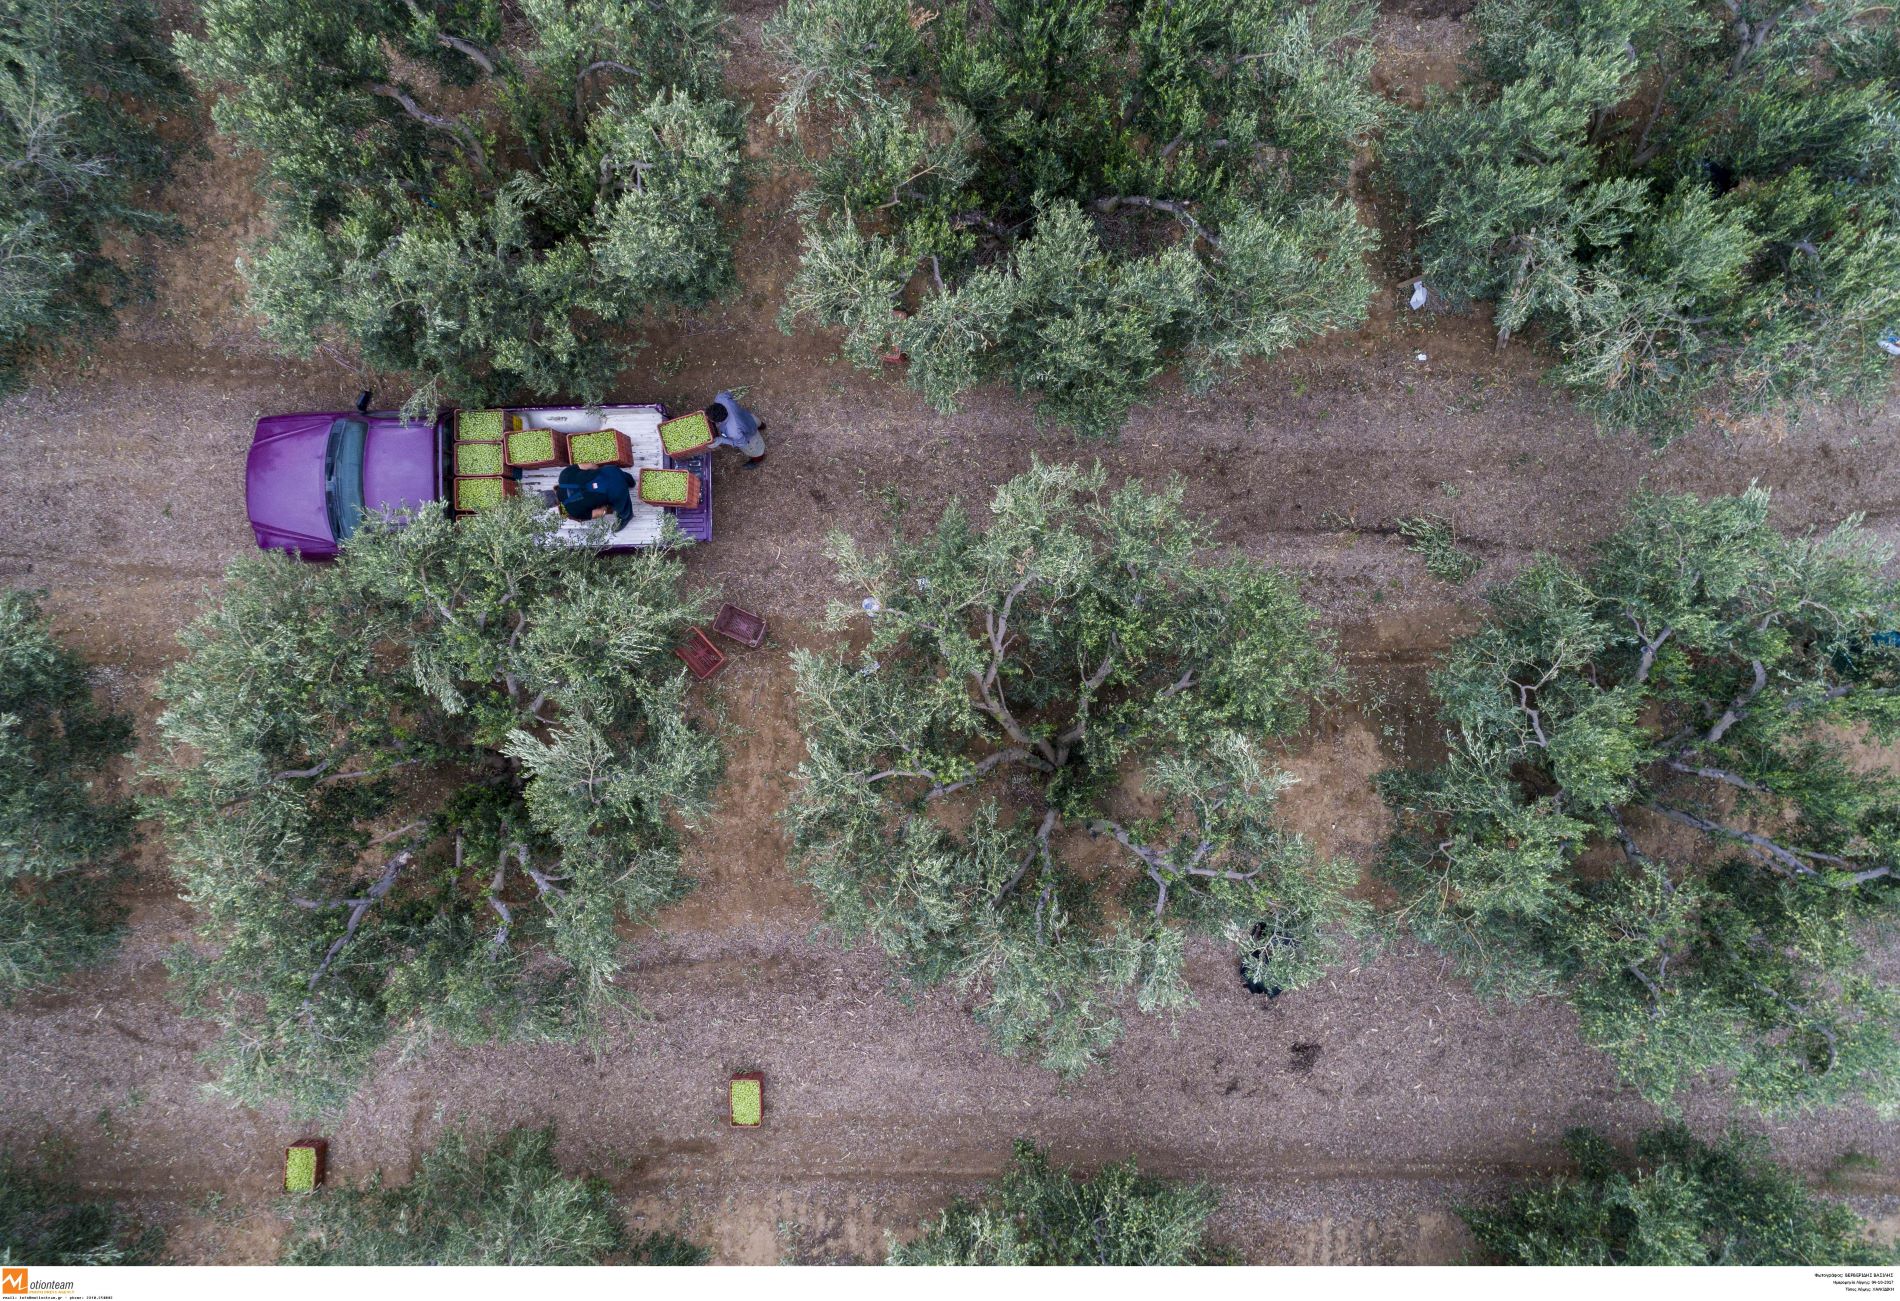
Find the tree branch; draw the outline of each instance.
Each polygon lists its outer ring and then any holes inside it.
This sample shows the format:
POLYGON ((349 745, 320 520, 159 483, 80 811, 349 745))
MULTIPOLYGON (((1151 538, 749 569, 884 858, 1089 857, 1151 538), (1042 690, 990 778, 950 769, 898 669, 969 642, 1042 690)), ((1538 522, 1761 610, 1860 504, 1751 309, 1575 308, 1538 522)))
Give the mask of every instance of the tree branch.
POLYGON ((1732 702, 1705 736, 1702 745, 1713 745, 1718 743, 1730 728, 1744 716, 1747 707, 1767 684, 1767 674, 1761 660, 1753 660, 1751 664, 1753 672, 1753 683, 1732 702))
POLYGON ((458 139, 484 173, 488 171, 486 155, 472 131, 464 124, 453 118, 431 113, 421 108, 414 98, 398 87, 384 83, 374 83, 369 88, 371 93, 394 101, 399 104, 407 115, 419 122, 452 135, 458 139))
POLYGON ((1667 761, 1667 766, 1673 770, 1714 780, 1751 792, 1761 794, 1773 794, 1767 787, 1726 770, 1686 763, 1674 758, 1667 761))
POLYGON ((1177 869, 1188 875, 1235 881, 1244 881, 1254 879, 1260 875, 1260 868, 1247 872, 1222 871, 1207 869, 1189 865, 1177 869))
POLYGON ((281 770, 271 773, 267 780, 273 783, 278 781, 304 779, 320 776, 336 763, 342 757, 340 752, 319 763, 303 769, 281 770))
POLYGON ((530 861, 528 847, 520 842, 513 846, 521 871, 531 879, 537 890, 537 898, 544 900, 549 894, 560 895, 564 894, 564 889, 559 883, 562 878, 552 878, 534 867, 530 861))
POLYGON ((1032 738, 1017 723, 998 684, 999 675, 1006 656, 1009 618, 1015 600, 1037 577, 1032 568, 1025 573, 1006 595, 999 612, 984 611, 985 627, 991 650, 990 662, 980 676, 973 671, 982 700, 976 706, 995 718, 1012 740, 1021 746, 1034 749, 1052 765, 1060 766, 1055 750, 1047 740, 1032 738))
POLYGON ((426 821, 418 820, 409 823, 373 838, 368 844, 371 847, 378 846, 409 832, 420 829, 427 825, 426 821))
POLYGON ((1633 961, 1626 964, 1625 969, 1635 976, 1649 992, 1652 1002, 1651 1019, 1661 1016, 1663 995, 1656 983, 1633 961))
POLYGON ((1035 911, 1035 924, 1038 945, 1044 943, 1044 914, 1046 906, 1054 899, 1054 880, 1045 882, 1043 887, 1038 896, 1038 900, 1035 911))
MULTIPOLYGON (((1735 840, 1748 845, 1769 860, 1784 865, 1796 876, 1812 876, 1820 874, 1813 866, 1785 847, 1756 833, 1722 825, 1688 812, 1658 803, 1650 803, 1645 806, 1665 816, 1714 836, 1735 840)), ((1878 875, 1886 874, 1884 868, 1878 875)))
POLYGON ((1655 152, 1649 148, 1649 138, 1661 115, 1667 101, 1667 94, 1674 69, 1666 69, 1660 83, 1656 97, 1635 146, 1631 162, 1632 167, 1641 167, 1653 158, 1655 152))
POLYGON ((1078 717, 1073 725, 1056 739, 1057 767, 1066 763, 1073 745, 1085 738, 1088 721, 1088 711, 1095 693, 1112 672, 1119 643, 1111 632, 1111 648, 1097 668, 1081 684, 1076 705, 1078 717))
POLYGON ((1158 692, 1155 698, 1159 701, 1168 699, 1192 687, 1196 681, 1196 674, 1192 668, 1183 673, 1181 677, 1167 687, 1158 692))
POLYGON ((1022 880, 1031 865, 1039 859, 1047 863, 1049 859, 1048 840, 1059 821, 1056 810, 1048 809, 1045 813, 1037 833, 1037 846, 1025 858, 1014 874, 1001 888, 992 900, 992 907, 998 907, 1022 880))
POLYGON ((1188 211, 1186 202, 1139 196, 1114 195, 1097 199, 1093 205, 1098 212, 1109 214, 1122 205, 1138 206, 1168 213, 1174 216, 1218 252, 1224 251, 1220 240, 1197 221, 1188 211))
MULTIPOLYGON (((1666 625, 1654 639, 1643 639, 1643 648, 1637 671, 1633 681, 1636 686, 1645 683, 1651 671, 1660 648, 1673 634, 1674 628, 1666 625)), ((1636 628, 1639 639, 1643 637, 1641 628, 1638 624, 1636 628)), ((1632 616, 1632 625, 1636 622, 1632 616)))
POLYGON ((936 779, 936 774, 927 770, 911 770, 888 769, 872 774, 857 774, 857 780, 867 785, 891 778, 921 778, 936 779))
POLYGON ((416 758, 381 767, 362 769, 333 774, 322 779, 317 785, 325 785, 346 780, 378 776, 403 768, 414 766, 427 762, 425 758, 416 758))
MULTIPOLYGON (((414 850, 404 850, 387 863, 382 874, 362 897, 343 901, 341 905, 351 908, 344 933, 335 940, 327 951, 319 966, 309 979, 307 988, 312 994, 342 950, 353 940, 364 917, 372 906, 387 895, 400 874, 414 859, 414 850)), ((309 1008, 309 998, 303 1006, 306 1013, 309 1008)))
POLYGON ((1811 1009, 1795 1003, 1766 983, 1752 976, 1746 976, 1748 983, 1773 998, 1798 1017, 1808 1018, 1807 1026, 1819 1032, 1827 1044, 1829 1051, 1828 1062, 1820 1073, 1824 1074, 1833 1068, 1838 1059, 1839 1043, 1837 1035, 1825 1021, 1815 1017, 1811 1009))
POLYGON ((1173 870, 1171 865, 1155 850, 1134 840, 1128 831, 1115 821, 1104 818, 1096 818, 1087 823, 1087 829, 1093 834, 1108 834, 1135 854, 1155 870, 1173 870))
MULTIPOLYGON (((436 30, 433 37, 437 44, 463 54, 479 65, 485 73, 491 76, 496 74, 497 66, 491 57, 479 46, 465 39, 436 30)), ((405 0, 405 5, 420 25, 433 28, 435 20, 423 10, 417 0, 405 0)))
POLYGON ((594 73, 605 70, 614 70, 637 78, 642 75, 638 70, 625 64, 610 60, 600 60, 589 64, 578 73, 575 80, 574 111, 576 118, 580 117, 584 110, 585 80, 594 73))
POLYGON ((496 75, 497 65, 489 54, 471 41, 446 33, 438 33, 436 39, 438 44, 461 53, 476 63, 489 75, 496 75))
POLYGON ((511 908, 498 897, 504 884, 508 851, 504 846, 498 857, 497 867, 489 883, 487 901, 491 908, 501 917, 502 925, 490 945, 490 955, 499 954, 505 947, 512 927, 513 917, 511 908))
POLYGON ((937 799, 973 784, 998 766, 1011 762, 1029 761, 1036 758, 1025 749, 1014 747, 993 753, 977 763, 970 776, 948 784, 938 784, 923 796, 927 800, 937 799))

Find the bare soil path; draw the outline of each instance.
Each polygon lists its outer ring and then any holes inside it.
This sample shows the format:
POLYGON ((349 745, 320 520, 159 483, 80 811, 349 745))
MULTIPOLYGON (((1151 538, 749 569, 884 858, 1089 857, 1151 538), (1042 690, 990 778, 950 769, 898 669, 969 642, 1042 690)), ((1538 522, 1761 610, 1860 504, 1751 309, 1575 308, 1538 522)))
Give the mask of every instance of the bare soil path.
MULTIPOLYGON (((773 619, 773 638, 710 687, 739 728, 719 813, 693 852, 703 887, 639 941, 627 985, 649 1013, 588 1046, 437 1047, 377 1069, 330 1133, 336 1176, 403 1175, 442 1125, 558 1121, 567 1157, 610 1178, 651 1224, 679 1224, 731 1262, 878 1256, 885 1228, 902 1229, 1001 1169, 1012 1138, 1033 1137, 1082 1164, 1134 1156, 1156 1171, 1208 1178, 1225 1190, 1218 1236, 1258 1262, 1443 1262, 1464 1249, 1451 1205, 1556 1162, 1563 1129, 1587 1123, 1627 1137, 1658 1117, 1620 1088, 1557 1004, 1481 1005, 1429 955, 1396 950, 1272 1003, 1249 995, 1217 953, 1196 952, 1190 972, 1202 1006, 1171 1025, 1135 1017, 1108 1070, 1073 1084, 993 1054, 950 990, 910 996, 890 985, 878 954, 842 951, 821 934, 811 895, 788 874, 776 818, 801 751, 790 712, 788 650, 829 640, 819 621, 835 591, 819 548, 828 529, 876 537, 894 503, 927 518, 954 498, 976 507, 1034 456, 1101 459, 1117 477, 1182 475, 1221 543, 1310 575, 1309 591, 1338 622, 1358 688, 1293 754, 1292 816, 1327 848, 1365 860, 1385 825, 1370 775, 1429 750, 1423 673, 1470 617, 1473 597, 1433 581, 1392 532, 1402 516, 1443 514, 1488 562, 1477 588, 1541 548, 1570 552, 1609 529, 1636 487, 1716 492, 1769 483, 1783 524, 1799 528, 1863 511, 1883 535, 1900 530, 1900 410, 1824 412, 1789 429, 1697 433, 1658 459, 1635 440, 1603 437, 1539 379, 1530 351, 1494 352, 1482 320, 1405 312, 1400 265, 1365 330, 1254 371, 1205 399, 1174 394, 1137 413, 1118 443, 1091 446, 1040 428, 1013 394, 986 391, 945 417, 884 378, 849 371, 824 338, 782 336, 772 323, 796 247, 784 182, 763 174, 742 233, 742 291, 731 303, 655 329, 618 395, 688 406, 735 385, 770 422, 771 459, 756 471, 721 466, 714 543, 689 557, 691 576, 773 619), (719 1123, 724 1076, 746 1067, 767 1073, 767 1128, 743 1133, 719 1123)), ((0 581, 47 589, 62 629, 100 664, 102 685, 150 731, 155 678, 177 654, 174 638, 230 559, 252 545, 242 509, 243 455, 257 415, 346 406, 365 378, 337 359, 277 359, 244 314, 234 262, 259 226, 247 165, 216 144, 168 192, 193 238, 166 259, 158 297, 112 341, 46 372, 33 391, 0 410, 11 490, 0 496, 0 581)), ((172 1224, 176 1259, 236 1262, 272 1258, 277 1148, 297 1135, 288 1114, 234 1109, 203 1091, 205 1029, 171 1010, 161 958, 192 926, 150 844, 128 944, 110 966, 0 1013, 0 1141, 11 1148, 57 1135, 86 1183, 144 1200, 172 1224)), ((1850 1189, 1879 1215, 1900 1209, 1900 1127, 1849 1109, 1764 1128, 1783 1156, 1819 1178, 1849 1149, 1880 1158, 1850 1189)), ((1385 20, 1382 71, 1399 94, 1440 79, 1457 6, 1431 2, 1385 20)), ((763 98, 755 3, 740 14, 738 75, 763 98)), ((1707 1132, 1730 1118, 1720 1095, 1692 1098, 1688 1116, 1707 1132)))

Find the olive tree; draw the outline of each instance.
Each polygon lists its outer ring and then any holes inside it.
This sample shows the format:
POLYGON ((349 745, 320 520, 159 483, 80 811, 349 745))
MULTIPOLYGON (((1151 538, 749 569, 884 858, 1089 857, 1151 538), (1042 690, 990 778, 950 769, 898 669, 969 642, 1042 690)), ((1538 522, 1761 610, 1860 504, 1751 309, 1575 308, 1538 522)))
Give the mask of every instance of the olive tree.
POLYGON ((888 1264, 923 1266, 1136 1266, 1191 1265, 1220 1262, 1203 1244, 1206 1224, 1219 1202, 1207 1185, 1144 1177, 1132 1161, 1111 1165, 1088 1177, 1050 1168, 1046 1154, 1029 1142, 1017 1142, 1012 1163, 1003 1176, 979 1201, 958 1201, 909 1243, 891 1242, 888 1264))
POLYGON ((167 173, 169 152, 155 125, 187 100, 183 78, 158 32, 155 8, 145 0, 66 0, 54 6, 31 0, 0 0, 0 173, 5 175, 6 203, 0 206, 0 395, 24 387, 26 368, 36 356, 111 328, 115 310, 145 286, 149 271, 135 256, 142 240, 175 232, 175 222, 151 208, 143 193, 167 173))
POLYGON ((271 552, 237 560, 217 601, 183 636, 187 656, 163 680, 161 730, 172 749, 161 803, 184 895, 204 912, 201 942, 174 963, 189 1009, 221 1024, 222 1088, 242 1101, 283 1094, 306 1111, 338 1105, 372 1052, 393 1036, 413 1045, 433 1032, 464 1040, 572 1035, 624 1000, 613 985, 624 951, 620 931, 684 891, 676 825, 703 812, 719 759, 716 740, 686 716, 682 670, 670 649, 700 604, 680 591, 678 560, 661 551, 605 561, 589 550, 553 542, 553 523, 518 505, 453 523, 442 513, 366 521, 333 565, 311 566, 271 552))
POLYGON ((829 543, 842 578, 862 602, 834 608, 834 621, 873 612, 868 640, 857 656, 804 652, 794 659, 806 754, 789 814, 795 863, 819 891, 830 924, 848 938, 868 937, 919 983, 952 980, 984 997, 977 1015, 1005 1053, 1029 1053, 1066 1074, 1083 1070, 1118 1034, 1115 1006, 1130 997, 1142 1012, 1172 1011, 1192 1002, 1182 971, 1189 933, 1208 934, 1239 952, 1250 979, 1291 990, 1319 977, 1359 918, 1349 866, 1322 858, 1277 818, 1277 800, 1293 779, 1273 766, 1274 746, 1306 725, 1311 701, 1341 683, 1329 641, 1288 576, 1244 558, 1210 557, 1206 529, 1183 513, 1181 487, 1106 489, 1103 471, 1040 464, 996 491, 986 531, 953 506, 933 531, 870 555, 842 536, 829 543))
POLYGON ((1889 554, 1852 521, 1829 532, 1786 537, 1769 522, 1769 493, 1756 487, 1735 498, 1638 496, 1627 524, 1599 545, 1581 571, 1545 558, 1490 594, 1486 625, 1457 644, 1435 676, 1448 749, 1444 762, 1389 782, 1406 827, 1387 868, 1407 898, 1401 916, 1488 990, 1562 992, 1576 1007, 1584 1032, 1646 1096, 1663 1104, 1699 1075, 1722 1074, 1750 1104, 1777 1109, 1866 1097, 1886 1109, 1900 1103, 1899 1001, 1861 945, 1867 927, 1891 920, 1900 884, 1900 785, 1886 749, 1900 720, 1900 599, 1880 571, 1889 554))
POLYGON ((599 401, 619 366, 627 328, 657 305, 702 303, 731 282, 729 241, 722 216, 738 185, 741 110, 723 95, 721 15, 711 0, 522 0, 506 23, 500 0, 207 0, 203 36, 179 42, 190 70, 220 94, 213 113, 220 129, 262 154, 275 228, 248 267, 253 299, 275 341, 305 356, 328 340, 343 340, 371 367, 415 377, 415 407, 445 396, 468 404, 528 393, 599 401))
POLYGON ((144 1224, 113 1200, 90 1196, 67 1180, 58 1169, 24 1161, 9 1153, 0 1153, 0 1265, 69 1266, 139 1265, 155 1263, 165 1241, 162 1229, 144 1224))
POLYGON ((99 707, 84 661, 55 638, 34 594, 14 590, 0 591, 0 1003, 55 979, 68 970, 98 958, 110 945, 122 914, 111 895, 130 841, 131 811, 125 802, 105 798, 98 786, 105 764, 130 750, 130 721, 99 707))
POLYGON ((1648 429, 1661 442, 1708 412, 1795 408, 1806 400, 1881 394, 1891 381, 1891 359, 1875 344, 1900 322, 1900 177, 1900 35, 1880 5, 1741 0, 1717 7, 1684 0, 1484 0, 1472 14, 1478 33, 1470 82, 1411 116, 1387 148, 1392 177, 1412 204, 1424 276, 1450 299, 1492 301, 1500 343, 1533 328, 1556 349, 1554 375, 1611 425, 1648 429))
POLYGON ((868 367, 894 347, 909 354, 908 382, 944 411, 971 385, 1000 379, 1039 396, 1045 414, 1088 435, 1112 434, 1170 364, 1203 389, 1247 361, 1362 320, 1371 287, 1362 261, 1375 240, 1344 194, 1354 152, 1384 113, 1369 84, 1371 10, 1353 0, 1191 0, 1162 7, 1103 0, 1051 6, 1031 0, 918 8, 905 0, 792 0, 767 24, 767 43, 789 67, 774 116, 803 153, 809 182, 798 201, 806 242, 782 322, 843 327, 845 356, 868 367))
POLYGON ((624 1212, 603 1179, 567 1176, 555 1159, 553 1128, 521 1128, 488 1140, 450 1131, 422 1154, 414 1176, 405 1184, 390 1186, 379 1175, 362 1187, 328 1189, 320 1195, 298 1197, 292 1207, 293 1228, 283 1247, 282 1263, 303 1266, 567 1266, 617 1264, 691 1265, 705 1263, 706 1251, 668 1234, 629 1235, 624 1212))
POLYGON ((1710 1146, 1678 1126, 1641 1135, 1632 1160, 1622 1157, 1603 1137, 1587 1130, 1573 1130, 1564 1141, 1576 1172, 1525 1188, 1498 1204, 1459 1209, 1488 1263, 1548 1266, 1763 1266, 1887 1265, 1894 1261, 1893 1251, 1868 1239, 1868 1227, 1849 1208, 1811 1194, 1798 1177, 1774 1163, 1764 1142, 1735 1131, 1710 1146))

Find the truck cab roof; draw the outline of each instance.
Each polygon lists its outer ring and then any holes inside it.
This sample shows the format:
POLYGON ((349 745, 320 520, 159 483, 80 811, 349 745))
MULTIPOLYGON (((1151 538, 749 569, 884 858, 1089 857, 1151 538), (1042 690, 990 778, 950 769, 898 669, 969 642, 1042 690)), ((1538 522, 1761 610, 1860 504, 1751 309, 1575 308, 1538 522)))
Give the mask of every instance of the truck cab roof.
POLYGON ((417 509, 442 499, 438 421, 405 421, 393 413, 296 413, 263 418, 258 422, 246 468, 247 510, 259 546, 295 551, 311 558, 331 557, 365 511, 417 509))

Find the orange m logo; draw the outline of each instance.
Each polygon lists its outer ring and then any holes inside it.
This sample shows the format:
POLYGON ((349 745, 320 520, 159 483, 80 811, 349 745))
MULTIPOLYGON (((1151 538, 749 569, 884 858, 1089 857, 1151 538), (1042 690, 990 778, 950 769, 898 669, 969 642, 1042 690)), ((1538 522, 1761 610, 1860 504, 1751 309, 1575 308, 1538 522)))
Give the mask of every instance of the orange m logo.
POLYGON ((0 1295, 17 1296, 27 1295, 28 1290, 28 1270, 24 1267, 0 1267, 0 1295))

